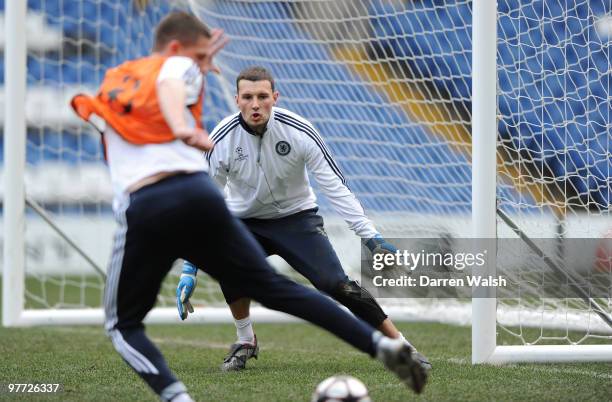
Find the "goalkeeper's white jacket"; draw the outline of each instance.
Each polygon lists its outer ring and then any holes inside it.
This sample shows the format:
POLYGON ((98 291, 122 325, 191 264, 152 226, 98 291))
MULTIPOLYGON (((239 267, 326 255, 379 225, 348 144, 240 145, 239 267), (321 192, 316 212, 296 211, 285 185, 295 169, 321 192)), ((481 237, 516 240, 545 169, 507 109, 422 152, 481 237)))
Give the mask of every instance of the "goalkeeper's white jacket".
POLYGON ((317 207, 316 197, 310 185, 308 171, 313 176, 337 212, 360 238, 372 238, 378 233, 371 221, 366 217, 362 206, 347 186, 342 173, 320 135, 309 121, 285 109, 274 107, 263 136, 256 134, 246 124, 239 113, 231 115, 218 124, 211 134, 215 146, 207 156, 210 174, 224 190, 229 209, 236 217, 267 219, 279 218, 317 207))

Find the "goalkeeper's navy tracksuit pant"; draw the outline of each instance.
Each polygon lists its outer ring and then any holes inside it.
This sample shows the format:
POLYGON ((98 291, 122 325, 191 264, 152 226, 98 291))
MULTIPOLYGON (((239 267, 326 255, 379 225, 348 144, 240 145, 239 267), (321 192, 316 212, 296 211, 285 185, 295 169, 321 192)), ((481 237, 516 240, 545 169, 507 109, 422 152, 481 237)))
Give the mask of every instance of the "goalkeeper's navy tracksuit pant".
POLYGON ((173 375, 159 351, 145 335, 143 320, 154 305, 163 280, 175 260, 182 257, 201 267, 215 279, 240 290, 242 294, 259 302, 266 307, 297 316, 328 330, 362 351, 374 355, 373 328, 339 308, 333 301, 313 290, 305 288, 276 273, 265 261, 266 256, 261 247, 242 223, 231 215, 220 192, 206 173, 175 175, 131 193, 116 209, 116 216, 119 226, 115 236, 111 260, 107 275, 104 298, 106 319, 105 326, 115 348, 126 362, 135 370, 162 399, 170 400, 174 395, 184 391, 184 387, 173 375))
MULTIPOLYGON (((309 209, 285 217, 272 219, 263 219, 247 218, 242 221, 265 251, 267 255, 277 255, 283 258, 288 264, 311 282, 317 289, 326 293, 348 308, 357 316, 374 327, 379 327, 387 316, 372 296, 354 281, 350 281, 344 271, 336 253, 325 232, 323 218, 317 214, 317 209, 309 209)), ((222 281, 221 285, 226 302, 229 304, 245 296, 240 290, 222 281)))

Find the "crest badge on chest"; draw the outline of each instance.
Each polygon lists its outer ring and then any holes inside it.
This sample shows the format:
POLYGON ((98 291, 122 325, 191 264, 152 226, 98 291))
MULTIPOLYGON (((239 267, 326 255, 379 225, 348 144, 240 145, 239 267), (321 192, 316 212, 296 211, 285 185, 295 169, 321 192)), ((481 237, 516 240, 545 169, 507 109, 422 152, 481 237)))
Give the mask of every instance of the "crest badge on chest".
POLYGON ((285 156, 289 154, 291 150, 291 147, 289 143, 285 141, 280 141, 276 143, 275 149, 278 154, 282 156, 285 156))

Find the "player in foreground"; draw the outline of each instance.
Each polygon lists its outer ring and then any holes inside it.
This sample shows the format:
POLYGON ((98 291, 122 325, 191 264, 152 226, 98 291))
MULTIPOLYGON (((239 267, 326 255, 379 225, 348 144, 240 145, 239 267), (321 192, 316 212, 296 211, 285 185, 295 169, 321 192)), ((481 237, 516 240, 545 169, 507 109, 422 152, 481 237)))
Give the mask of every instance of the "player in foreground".
POLYGON ((403 342, 386 337, 365 323, 342 311, 330 300, 275 273, 265 260, 265 254, 253 237, 229 211, 219 190, 205 172, 200 152, 211 150, 213 144, 201 125, 205 73, 216 70, 212 62, 214 56, 228 42, 222 30, 210 30, 196 18, 186 13, 172 13, 161 21, 155 32, 154 51, 151 56, 127 62, 108 70, 96 98, 77 94, 71 104, 79 116, 88 122, 92 113, 103 118, 107 125, 102 131, 115 195, 113 205, 118 225, 105 287, 105 327, 116 350, 163 401, 191 401, 185 386, 171 372, 160 352, 146 336, 142 321, 155 303, 162 281, 175 259, 184 258, 206 269, 210 275, 269 308, 295 315, 328 330, 360 350, 376 357, 418 393, 423 389, 428 375, 413 359, 411 351, 403 342))
MULTIPOLYGON (((395 247, 385 240, 366 216, 360 203, 347 186, 342 173, 319 134, 309 121, 287 110, 275 107, 280 94, 275 89, 273 76, 265 68, 256 66, 243 70, 236 79, 236 100, 239 111, 223 120, 210 135, 215 147, 207 155, 210 167, 210 174, 226 192, 226 198, 230 211, 241 219, 268 255, 279 255, 319 289, 350 309, 354 314, 389 337, 402 339, 409 345, 370 293, 346 275, 325 231, 322 217, 317 214, 318 206, 308 178, 308 171, 312 174, 338 214, 345 219, 349 227, 361 238, 372 253, 397 251, 395 247)), ((258 356, 258 345, 249 314, 250 301, 241 290, 221 281, 224 296, 231 309, 237 330, 237 341, 232 346, 222 365, 224 371, 244 369, 247 359, 258 356)), ((181 319, 185 319, 192 308, 189 300, 195 288, 197 268, 186 260, 177 289, 177 305, 181 319)), ((430 363, 419 353, 419 359, 430 369, 430 363)))

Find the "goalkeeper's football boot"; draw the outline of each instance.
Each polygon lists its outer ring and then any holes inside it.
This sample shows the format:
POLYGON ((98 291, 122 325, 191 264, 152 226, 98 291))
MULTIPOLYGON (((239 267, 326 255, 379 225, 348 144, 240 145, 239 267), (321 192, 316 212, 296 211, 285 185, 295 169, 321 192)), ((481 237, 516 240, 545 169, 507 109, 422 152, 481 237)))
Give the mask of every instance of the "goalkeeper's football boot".
POLYGON ((239 371, 245 369, 247 360, 251 358, 257 359, 259 351, 256 335, 254 344, 235 343, 230 346, 230 349, 224 360, 223 364, 221 366, 221 370, 226 372, 231 371, 239 371))
MULTIPOLYGON (((418 394, 422 392, 427 382, 429 369, 425 363, 419 360, 412 348, 400 339, 392 339, 384 337, 377 343, 377 357, 389 370, 394 372, 403 382, 418 394)), ((423 357, 424 361, 429 364, 428 360, 423 357)))

